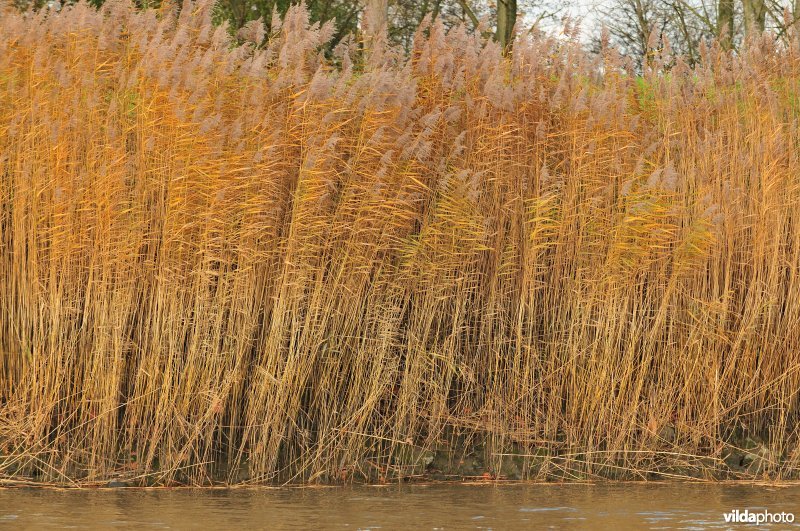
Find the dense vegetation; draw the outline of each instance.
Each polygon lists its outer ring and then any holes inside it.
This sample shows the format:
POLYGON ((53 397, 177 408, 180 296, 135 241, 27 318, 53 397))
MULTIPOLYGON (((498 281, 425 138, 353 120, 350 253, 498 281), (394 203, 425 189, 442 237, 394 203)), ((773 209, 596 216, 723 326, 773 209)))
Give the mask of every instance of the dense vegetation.
POLYGON ((8 10, 0 18, 0 472, 6 479, 82 483, 125 477, 152 483, 230 481, 332 481, 386 478, 432 471, 444 454, 456 471, 466 458, 495 477, 510 469, 521 477, 792 476, 800 470, 800 133, 800 45, 755 39, 737 56, 711 45, 692 69, 661 45, 635 77, 611 47, 589 56, 576 42, 528 34, 504 57, 496 44, 457 27, 446 34, 438 23, 420 28, 409 58, 377 41, 363 49, 346 40, 329 56, 321 52, 334 29, 309 24, 306 10, 297 6, 269 30, 250 22, 235 46, 226 27, 212 27, 209 3, 186 3, 181 10, 140 10, 116 0, 96 10, 83 4, 25 15, 8 10))

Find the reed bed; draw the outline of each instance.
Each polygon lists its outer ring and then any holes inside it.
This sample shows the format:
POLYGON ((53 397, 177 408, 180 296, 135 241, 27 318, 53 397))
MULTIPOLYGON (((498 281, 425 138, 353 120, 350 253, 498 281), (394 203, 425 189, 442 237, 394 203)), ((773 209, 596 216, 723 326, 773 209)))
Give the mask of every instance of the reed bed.
POLYGON ((423 473, 443 451, 456 466, 481 453, 485 477, 502 477, 510 463, 527 479, 695 477, 795 477, 800 469, 800 133, 800 44, 758 39, 737 56, 709 44, 699 65, 690 68, 660 43, 637 76, 610 46, 591 56, 574 39, 527 34, 518 38, 510 55, 464 29, 424 23, 409 58, 377 41, 364 49, 353 38, 326 53, 333 27, 311 24, 302 5, 269 28, 252 22, 233 38, 225 25, 214 27, 208 1, 139 11, 123 0, 112 0, 99 10, 80 3, 55 11, 2 13, 0 28, 0 472, 7 480, 33 478, 69 486, 125 477, 142 484, 303 483, 386 480, 423 473))

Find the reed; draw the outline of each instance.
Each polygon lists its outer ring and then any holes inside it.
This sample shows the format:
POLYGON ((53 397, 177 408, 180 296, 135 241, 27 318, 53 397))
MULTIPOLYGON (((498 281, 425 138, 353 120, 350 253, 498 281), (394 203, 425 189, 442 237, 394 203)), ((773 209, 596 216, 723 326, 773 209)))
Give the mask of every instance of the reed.
POLYGON ((794 477, 800 469, 798 410, 800 377, 800 46, 760 39, 736 57, 711 44, 693 69, 659 45, 641 76, 634 75, 612 48, 589 56, 572 37, 520 36, 509 56, 467 31, 428 24, 419 30, 411 56, 378 45, 365 55, 350 40, 325 57, 332 28, 310 24, 306 10, 296 6, 272 29, 251 22, 233 41, 226 26, 213 27, 207 1, 142 11, 121 0, 112 0, 98 11, 80 3, 56 12, 5 12, 0 19, 0 475, 82 485, 122 476, 143 483, 384 481, 419 472, 441 451, 457 462, 462 451, 483 452, 487 473, 498 476, 514 462, 523 478, 565 478, 681 476, 794 477), (737 469, 730 459, 738 450, 753 466, 737 469))

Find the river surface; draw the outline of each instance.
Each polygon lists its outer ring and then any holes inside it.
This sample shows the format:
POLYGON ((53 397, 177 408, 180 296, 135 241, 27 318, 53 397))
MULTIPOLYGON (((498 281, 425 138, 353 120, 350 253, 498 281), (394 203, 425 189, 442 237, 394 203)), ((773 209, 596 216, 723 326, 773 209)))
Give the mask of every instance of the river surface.
MULTIPOLYGON (((65 490, 0 489, 0 528, 19 529, 65 528, 98 529, 120 528, 155 529, 581 529, 620 531, 630 529, 754 529, 752 525, 726 523, 723 514, 734 509, 775 513, 794 512, 800 522, 800 486, 779 487, 743 485, 673 484, 625 484, 432 485, 282 489, 186 490, 139 490, 133 489, 65 490)), ((773 524, 762 529, 788 529, 787 524, 773 524)), ((800 523, 791 527, 800 529, 800 523)))

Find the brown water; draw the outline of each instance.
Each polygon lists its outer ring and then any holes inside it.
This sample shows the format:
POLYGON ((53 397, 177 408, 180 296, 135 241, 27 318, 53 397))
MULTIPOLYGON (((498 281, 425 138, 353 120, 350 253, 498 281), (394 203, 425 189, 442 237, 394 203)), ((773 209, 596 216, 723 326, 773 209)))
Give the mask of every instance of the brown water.
MULTIPOLYGON (((618 484, 568 485, 452 485, 230 490, 32 490, 16 489, 0 490, 0 527, 19 529, 62 528, 283 529, 607 529, 615 531, 630 529, 727 529, 746 528, 745 524, 726 524, 722 514, 735 509, 755 511, 794 512, 800 521, 800 486, 772 487, 741 485, 658 484, 618 484)), ((785 529, 790 526, 774 524, 763 529, 785 529)))

